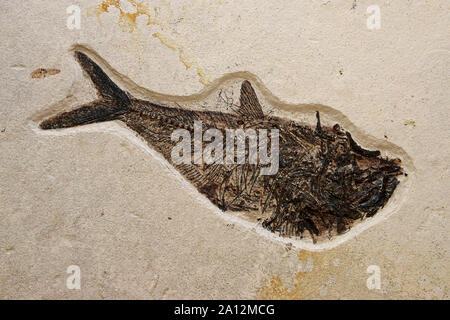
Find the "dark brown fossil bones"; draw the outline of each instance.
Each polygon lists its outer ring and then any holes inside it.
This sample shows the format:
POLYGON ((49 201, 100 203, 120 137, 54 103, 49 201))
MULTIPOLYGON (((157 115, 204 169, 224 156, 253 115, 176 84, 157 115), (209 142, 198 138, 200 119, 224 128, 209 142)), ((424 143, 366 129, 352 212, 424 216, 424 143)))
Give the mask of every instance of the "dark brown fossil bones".
POLYGON ((399 182, 396 177, 402 173, 399 159, 382 158, 379 151, 368 151, 358 145, 351 135, 337 124, 332 127, 321 126, 319 112, 317 112, 317 126, 313 128, 290 120, 264 114, 255 92, 248 80, 242 83, 239 109, 232 113, 209 111, 198 111, 163 106, 134 98, 128 93, 122 90, 87 56, 80 52, 75 52, 75 57, 92 81, 99 95, 99 99, 69 112, 62 113, 41 122, 40 127, 45 130, 70 127, 104 121, 118 120, 123 122, 147 141, 152 148, 159 152, 192 184, 213 203, 222 210, 243 211, 248 217, 262 222, 264 227, 283 236, 299 236, 310 235, 314 242, 320 237, 328 238, 346 232, 357 221, 375 215, 388 201, 399 182), (251 164, 247 161, 243 164, 174 164, 171 158, 171 152, 176 143, 170 139, 174 129, 183 128, 193 133, 194 121, 202 121, 204 128, 215 128, 223 132, 227 129, 279 129, 279 171, 273 175, 260 175, 261 164, 251 164))

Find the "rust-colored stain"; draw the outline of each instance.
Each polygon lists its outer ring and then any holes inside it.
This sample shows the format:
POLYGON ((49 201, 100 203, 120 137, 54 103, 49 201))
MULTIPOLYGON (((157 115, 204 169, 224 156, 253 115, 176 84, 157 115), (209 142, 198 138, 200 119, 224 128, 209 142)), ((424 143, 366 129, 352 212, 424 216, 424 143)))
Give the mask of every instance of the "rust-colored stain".
POLYGON ((210 80, 208 79, 206 75, 200 67, 197 67, 197 75, 199 76, 199 80, 204 86, 205 84, 205 86, 210 84, 210 80))
POLYGON ((263 285, 259 290, 256 299, 276 299, 283 300, 302 299, 306 299, 310 297, 309 295, 313 290, 316 285, 314 278, 315 271, 314 268, 322 262, 323 259, 319 253, 301 250, 298 254, 298 258, 301 263, 307 264, 309 259, 312 259, 313 270, 309 272, 298 272, 292 280, 294 286, 290 288, 283 283, 279 276, 273 275, 264 281, 263 285))
MULTIPOLYGON (((109 9, 112 7, 119 10, 119 17, 118 24, 122 27, 123 31, 127 31, 133 33, 138 28, 136 20, 138 16, 144 15, 148 17, 147 25, 162 25, 160 20, 159 22, 157 18, 153 19, 152 18, 149 5, 135 0, 128 0, 128 2, 136 8, 136 12, 128 12, 122 8, 119 0, 103 0, 99 5, 88 10, 88 15, 93 11, 98 20, 99 24, 102 25, 101 18, 100 18, 103 13, 110 13, 109 9)), ((199 82, 205 86, 209 85, 211 82, 205 73, 199 65, 187 57, 185 50, 168 39, 168 37, 161 34, 161 33, 156 32, 151 35, 160 40, 161 44, 172 50, 177 51, 179 59, 188 71, 192 67, 194 67, 199 78, 199 82)))
POLYGON ((201 68, 195 63, 186 57, 186 56, 183 49, 179 47, 175 44, 167 39, 168 38, 159 33, 153 33, 152 36, 160 40, 160 42, 168 48, 170 49, 178 52, 179 59, 184 65, 186 69, 187 70, 188 70, 195 65, 196 71, 197 74, 199 78, 199 82, 206 86, 210 84, 210 81, 201 68))
POLYGON ((405 126, 412 126, 413 128, 416 127, 416 124, 414 120, 406 120, 404 123, 405 126))
POLYGON ((387 297, 391 299, 448 299, 448 293, 440 289, 441 284, 437 281, 417 281, 417 279, 427 279, 426 271, 430 266, 428 253, 420 253, 410 260, 400 257, 410 253, 398 251, 393 253, 394 248, 390 246, 378 246, 368 255, 364 249, 359 250, 348 246, 341 247, 326 251, 316 252, 301 250, 298 254, 299 264, 312 266, 299 272, 295 272, 292 277, 282 281, 278 274, 269 274, 262 281, 261 285, 256 294, 254 299, 275 299, 279 300, 292 299, 383 299, 387 297), (368 265, 379 265, 381 272, 381 290, 370 290, 367 286, 367 279, 371 274, 367 272, 368 265))
POLYGON ((47 78, 46 77, 58 74, 61 71, 58 69, 53 69, 39 68, 35 70, 30 74, 31 79, 32 78, 37 79, 47 78))
POLYGON ((178 51, 179 60, 183 63, 186 69, 187 70, 191 68, 193 64, 193 62, 189 61, 186 57, 184 53, 182 48, 180 48, 175 44, 170 41, 166 37, 159 33, 153 33, 152 36, 160 40, 161 43, 168 48, 175 51, 178 51))
POLYGON ((334 250, 323 252, 315 252, 300 250, 298 254, 299 263, 309 267, 295 274, 289 283, 283 283, 279 276, 275 275, 268 276, 263 282, 255 298, 260 299, 294 300, 315 299, 337 299, 341 298, 352 297, 351 292, 360 291, 366 292, 368 298, 380 299, 380 292, 371 291, 367 290, 366 285, 367 274, 365 271, 366 266, 361 264, 363 257, 359 255, 354 256, 342 254, 342 251, 334 250), (355 273, 355 268, 360 271, 355 273))
POLYGON ((131 34, 137 27, 136 18, 142 15, 148 17, 147 25, 152 24, 149 6, 150 5, 141 3, 135 0, 128 0, 128 2, 134 6, 136 10, 135 12, 126 12, 121 8, 119 0, 103 0, 101 4, 94 8, 94 12, 101 26, 101 21, 100 16, 104 13, 108 13, 111 6, 119 10, 119 14, 120 14, 118 22, 124 31, 129 31, 131 34))

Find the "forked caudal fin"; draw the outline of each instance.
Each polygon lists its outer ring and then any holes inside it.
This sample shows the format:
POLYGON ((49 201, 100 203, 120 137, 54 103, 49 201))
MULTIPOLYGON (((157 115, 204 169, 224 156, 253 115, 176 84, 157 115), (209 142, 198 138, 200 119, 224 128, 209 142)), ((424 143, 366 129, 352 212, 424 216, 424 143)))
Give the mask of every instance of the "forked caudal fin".
POLYGON ((98 93, 99 99, 81 106, 74 110, 68 112, 64 112, 43 121, 39 125, 41 129, 50 129, 65 128, 97 122, 114 120, 120 115, 128 111, 130 103, 130 95, 126 92, 120 89, 104 72, 99 66, 83 53, 76 51, 75 57, 84 71, 87 73, 98 93))

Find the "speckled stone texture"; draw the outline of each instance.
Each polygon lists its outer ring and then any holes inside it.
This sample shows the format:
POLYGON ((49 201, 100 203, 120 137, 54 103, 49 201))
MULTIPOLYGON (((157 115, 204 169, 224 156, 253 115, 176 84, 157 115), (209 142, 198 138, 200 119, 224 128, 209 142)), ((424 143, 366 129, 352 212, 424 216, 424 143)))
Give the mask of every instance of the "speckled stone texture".
POLYGON ((0 55, 0 299, 172 299, 176 298, 375 299, 449 299, 449 293, 449 142, 448 117, 450 102, 449 5, 448 1, 269 1, 103 1, 1 1, 0 6, 0 55), (410 183, 391 216, 331 249, 309 251, 265 237, 254 230, 232 222, 211 211, 157 160, 135 144, 112 132, 88 131, 58 135, 42 135, 37 132, 34 117, 48 108, 72 107, 95 99, 95 92, 75 61, 70 48, 78 43, 90 47, 122 75, 131 79, 139 86, 164 94, 184 96, 198 93, 219 78, 233 72, 246 71, 254 73, 272 95, 289 104, 322 104, 340 111, 367 136, 400 146, 409 162, 410 183), (79 290, 66 288, 67 268, 72 265, 80 266, 81 286, 79 290), (381 21, 380 29, 369 30, 366 23, 370 15, 366 10, 370 5, 379 5, 381 21), (67 7, 77 4, 81 13, 80 29, 69 29, 67 7), (369 266, 379 266, 380 289, 367 284, 369 266))

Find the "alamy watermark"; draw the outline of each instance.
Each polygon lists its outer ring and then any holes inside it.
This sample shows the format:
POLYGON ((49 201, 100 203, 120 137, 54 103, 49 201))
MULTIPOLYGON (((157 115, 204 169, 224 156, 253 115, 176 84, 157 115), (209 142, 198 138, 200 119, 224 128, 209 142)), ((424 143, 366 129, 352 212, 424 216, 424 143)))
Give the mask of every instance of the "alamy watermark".
POLYGON ((78 31, 81 27, 81 11, 79 6, 77 5, 69 5, 71 6, 67 7, 66 12, 69 16, 67 18, 66 25, 69 30, 78 29, 78 31))
POLYGON ((366 11, 369 15, 366 22, 366 25, 369 30, 377 30, 381 28, 381 14, 380 7, 377 5, 370 5, 367 9, 366 11))
POLYGON ((247 159, 249 164, 261 165, 260 175, 273 175, 277 173, 279 168, 279 129, 270 129, 270 153, 269 151, 268 134, 269 130, 265 129, 225 129, 225 151, 224 148, 224 136, 223 132, 215 128, 209 128, 205 132, 201 121, 194 121, 194 136, 192 140, 191 132, 185 129, 177 129, 172 132, 171 140, 177 143, 172 150, 171 155, 173 163, 178 164, 245 164, 247 159), (203 142, 209 142, 204 149, 203 148, 203 142), (246 148, 248 142, 248 148, 246 148))
POLYGON ((369 290, 375 290, 373 289, 380 290, 381 288, 381 271, 379 266, 377 265, 369 265, 366 271, 370 275, 366 282, 366 285, 369 290))
POLYGON ((75 265, 71 265, 67 267, 67 272, 69 275, 66 280, 66 285, 67 289, 74 290, 80 290, 81 288, 81 270, 79 266, 75 265))

